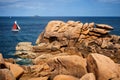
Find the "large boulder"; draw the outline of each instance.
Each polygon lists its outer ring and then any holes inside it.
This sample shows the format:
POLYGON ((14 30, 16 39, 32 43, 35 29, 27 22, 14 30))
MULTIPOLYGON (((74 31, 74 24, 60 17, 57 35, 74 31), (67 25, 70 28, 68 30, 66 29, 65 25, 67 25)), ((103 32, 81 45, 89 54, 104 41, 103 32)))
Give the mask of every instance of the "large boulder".
POLYGON ((87 73, 86 66, 87 66, 86 63, 86 59, 83 58, 76 55, 73 55, 69 56, 59 56, 49 60, 47 63, 49 65, 51 72, 51 76, 50 74, 51 78, 52 78, 56 76, 57 75, 61 74, 74 76, 79 78, 83 76, 83 75, 87 73))
POLYGON ((83 77, 79 79, 82 80, 96 80, 95 75, 92 73, 88 73, 83 76, 81 76, 83 77))
POLYGON ((56 77, 52 80, 80 80, 78 78, 68 75, 59 75, 55 76, 56 77))
POLYGON ((95 53, 93 54, 89 54, 87 58, 87 66, 88 72, 94 73, 94 75, 95 75, 97 80, 109 80, 114 78, 118 78, 119 77, 119 73, 118 66, 116 66, 116 65, 110 58, 100 54, 95 53))
POLYGON ((0 80, 16 80, 11 71, 7 69, 0 69, 0 80))
POLYGON ((19 64, 14 64, 6 62, 6 64, 8 68, 8 70, 9 68, 15 78, 19 78, 24 72, 23 68, 18 65, 19 64))

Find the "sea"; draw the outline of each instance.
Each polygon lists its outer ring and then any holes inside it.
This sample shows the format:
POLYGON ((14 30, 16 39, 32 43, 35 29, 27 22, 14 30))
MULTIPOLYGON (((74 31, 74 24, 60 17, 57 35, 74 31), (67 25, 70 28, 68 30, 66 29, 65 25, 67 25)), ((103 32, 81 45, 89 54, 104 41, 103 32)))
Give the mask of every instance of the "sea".
POLYGON ((92 22, 102 24, 106 24, 110 25, 115 28, 114 29, 110 34, 120 35, 120 17, 79 17, 74 16, 70 17, 68 16, 52 17, 54 16, 50 17, 44 16, 45 17, 39 16, 29 16, 25 17, 26 16, 22 17, 0 17, 0 53, 2 53, 4 58, 13 58, 17 60, 18 60, 19 65, 20 64, 28 64, 32 61, 28 59, 22 59, 15 56, 14 57, 15 49, 16 45, 20 42, 32 42, 32 45, 35 45, 36 40, 39 35, 44 29, 48 23, 49 21, 54 20, 60 20, 66 22, 70 20, 83 22, 84 23, 88 22, 88 23, 92 22), (17 32, 12 32, 11 30, 15 20, 16 22, 17 20, 18 25, 20 26, 21 30, 17 32))

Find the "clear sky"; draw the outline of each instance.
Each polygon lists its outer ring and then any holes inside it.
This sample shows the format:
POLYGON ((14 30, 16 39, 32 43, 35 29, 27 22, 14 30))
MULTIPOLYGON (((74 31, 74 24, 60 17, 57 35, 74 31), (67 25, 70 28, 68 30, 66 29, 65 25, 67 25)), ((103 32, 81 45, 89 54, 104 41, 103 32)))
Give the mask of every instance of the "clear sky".
POLYGON ((120 16, 120 0, 0 0, 0 16, 32 16, 36 15, 43 16, 120 16))

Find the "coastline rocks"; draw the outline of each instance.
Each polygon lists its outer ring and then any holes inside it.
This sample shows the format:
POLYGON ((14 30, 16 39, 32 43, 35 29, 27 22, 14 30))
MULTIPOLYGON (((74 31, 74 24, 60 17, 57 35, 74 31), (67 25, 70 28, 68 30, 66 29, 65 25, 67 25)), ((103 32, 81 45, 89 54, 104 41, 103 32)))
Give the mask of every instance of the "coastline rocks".
POLYGON ((96 77, 97 80, 111 80, 109 79, 119 78, 120 76, 119 72, 118 69, 119 71, 118 67, 110 58, 103 55, 102 55, 95 53, 93 54, 89 54, 87 58, 87 66, 88 72, 94 73, 96 77))
POLYGON ((13 75, 11 71, 7 69, 0 69, 0 80, 16 80, 13 75))
POLYGON ((47 63, 49 65, 51 73, 50 78, 51 76, 51 80, 52 79, 57 75, 61 74, 74 76, 79 78, 83 76, 83 75, 87 73, 87 68, 86 70, 87 63, 86 65, 86 60, 81 57, 74 55, 70 55, 72 56, 59 56, 49 60, 47 63))
MULTIPOLYGON (((24 58, 32 58, 33 64, 33 65, 26 66, 22 66, 23 70, 18 68, 21 68, 20 66, 16 66, 20 71, 18 71, 18 77, 16 75, 16 78, 20 78, 20 80, 27 80, 32 79, 32 80, 36 79, 55 80, 60 80, 60 79, 64 80, 68 79, 69 80, 78 80, 76 79, 83 80, 113 80, 117 79, 119 80, 120 76, 120 67, 115 63, 120 63, 120 36, 112 35, 109 34, 110 30, 114 29, 110 26, 105 24, 95 24, 94 22, 90 23, 84 23, 76 21, 70 21, 66 22, 60 21, 50 21, 43 32, 39 35, 36 41, 36 45, 32 46, 30 42, 22 43, 18 43, 17 47, 16 48, 16 54, 21 57, 24 58), (43 77, 47 77, 47 79, 45 78, 43 77)), ((12 68, 8 67, 6 67, 12 71, 12 68)), ((14 72, 17 68, 13 70, 14 72)), ((16 74, 12 73, 13 74, 15 75, 16 74)))

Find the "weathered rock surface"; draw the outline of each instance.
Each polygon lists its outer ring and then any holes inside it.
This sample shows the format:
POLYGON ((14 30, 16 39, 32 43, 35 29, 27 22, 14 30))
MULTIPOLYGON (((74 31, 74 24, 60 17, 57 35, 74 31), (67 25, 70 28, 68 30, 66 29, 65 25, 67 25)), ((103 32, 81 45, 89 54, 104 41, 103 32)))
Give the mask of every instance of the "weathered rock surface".
POLYGON ((78 78, 68 75, 59 75, 55 76, 56 77, 52 80, 80 80, 78 78))
POLYGON ((2 69, 6 68, 5 62, 1 53, 0 54, 0 69, 2 69))
POLYGON ((0 80, 16 80, 11 71, 7 69, 0 69, 0 80))
POLYGON ((94 73, 96 77, 97 80, 108 80, 116 78, 119 78, 120 77, 119 73, 118 69, 119 70, 117 65, 116 67, 116 65, 110 58, 103 55, 97 54, 95 53, 93 54, 88 55, 87 60, 87 66, 88 72, 94 73))
POLYGON ((15 78, 19 78, 24 72, 23 68, 21 68, 18 64, 14 64, 6 62, 6 64, 8 68, 8 70, 9 68, 15 78))
POLYGON ((52 72, 50 76, 51 76, 51 78, 55 77, 57 75, 61 74, 74 76, 79 78, 83 76, 83 75, 87 73, 87 68, 86 70, 87 63, 86 65, 86 60, 81 57, 73 55, 74 56, 59 56, 54 58, 47 62, 47 63, 50 67, 50 69, 52 72))
POLYGON ((86 74, 81 78, 79 79, 82 80, 96 80, 95 75, 92 73, 88 73, 86 74))

